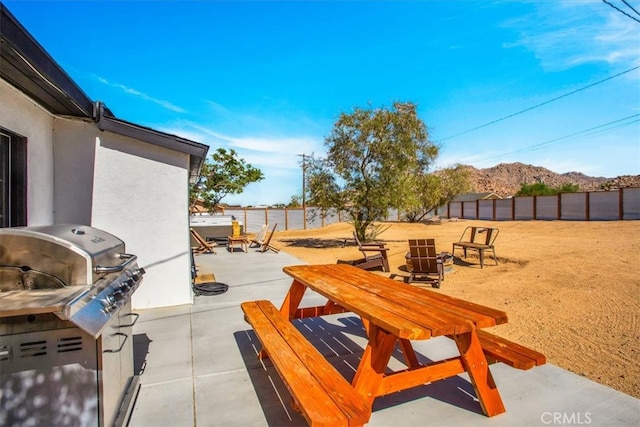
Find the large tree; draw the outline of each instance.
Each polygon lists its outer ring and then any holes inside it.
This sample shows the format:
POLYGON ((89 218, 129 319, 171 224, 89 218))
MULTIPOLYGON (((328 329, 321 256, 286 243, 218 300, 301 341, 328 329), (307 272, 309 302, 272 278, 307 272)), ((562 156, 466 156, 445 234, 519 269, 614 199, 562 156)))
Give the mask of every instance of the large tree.
POLYGON ((417 177, 425 174, 438 152, 437 146, 429 140, 427 127, 418 116, 416 105, 410 102, 394 102, 391 108, 356 108, 350 113, 341 113, 330 134, 325 140, 328 156, 324 159, 311 159, 313 167, 309 167, 307 184, 311 202, 324 209, 339 208, 348 214, 360 239, 367 240, 372 237, 367 231, 374 222, 385 218, 389 209, 404 209, 408 206, 415 206, 417 196, 415 187, 417 177))
POLYGON ((417 176, 416 183, 416 190, 418 197, 414 206, 407 206, 406 217, 410 222, 417 222, 422 220, 431 212, 440 207, 445 205, 453 200, 458 195, 471 191, 472 187, 470 181, 470 173, 467 167, 460 165, 455 166, 419 176, 417 176))
POLYGON ((239 158, 234 149, 227 150, 223 148, 218 148, 204 164, 201 170, 199 182, 191 186, 190 190, 191 206, 193 206, 197 200, 202 200, 204 206, 207 210, 212 211, 219 205, 221 200, 226 196, 232 194, 238 194, 242 193, 247 185, 251 183, 261 181, 264 177, 261 171, 249 164, 243 159, 239 158))

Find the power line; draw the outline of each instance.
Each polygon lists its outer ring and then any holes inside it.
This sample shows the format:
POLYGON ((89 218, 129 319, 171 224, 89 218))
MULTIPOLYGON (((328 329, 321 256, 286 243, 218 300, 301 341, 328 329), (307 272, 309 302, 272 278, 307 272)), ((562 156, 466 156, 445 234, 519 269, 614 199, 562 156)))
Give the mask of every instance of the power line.
POLYGON ((592 87, 640 68, 640 66, 637 66, 617 74, 570 92, 544 102, 525 109, 501 118, 492 121, 448 137, 439 140, 438 142, 445 141, 471 132, 488 126, 499 122, 518 115, 532 110, 539 107, 574 94, 592 87))
POLYGON ((594 127, 557 138, 513 151, 490 157, 480 160, 481 161, 486 161, 506 156, 512 154, 529 151, 532 151, 541 147, 542 146, 547 145, 564 140, 566 140, 577 137, 589 136, 598 133, 609 131, 620 127, 629 125, 640 121, 640 119, 625 123, 619 123, 640 116, 640 113, 638 113, 624 118, 608 122, 594 127), (613 124, 619 124, 616 126, 610 127, 606 129, 602 129, 613 124), (588 133, 588 135, 583 135, 588 133))
POLYGON ((622 0, 625 5, 626 5, 637 14, 640 16, 640 13, 632 6, 625 0, 622 0))
MULTIPOLYGON (((626 16, 640 23, 640 20, 639 20, 633 16, 630 15, 616 6, 610 3, 606 0, 602 0, 604 3, 610 6, 626 16)), ((628 5, 627 6, 631 7, 625 1, 624 3, 628 5)), ((636 10, 632 8, 634 11, 636 10)))

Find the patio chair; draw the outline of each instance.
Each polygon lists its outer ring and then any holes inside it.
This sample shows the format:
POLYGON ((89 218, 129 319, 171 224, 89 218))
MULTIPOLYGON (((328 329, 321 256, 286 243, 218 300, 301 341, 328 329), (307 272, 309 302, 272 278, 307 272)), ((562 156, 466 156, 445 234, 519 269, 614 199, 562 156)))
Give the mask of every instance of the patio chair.
POLYGON ((427 281, 431 282, 433 287, 439 288, 441 283, 444 279, 443 261, 440 256, 436 254, 435 239, 409 239, 409 248, 410 274, 407 282, 411 284, 416 277, 420 277, 427 281))
POLYGON ((454 242, 452 248, 452 252, 455 256, 455 250, 458 246, 463 249, 463 255, 466 259, 468 250, 478 251, 481 269, 484 265, 484 254, 486 250, 491 252, 496 265, 498 265, 498 261, 496 256, 494 243, 499 233, 499 228, 485 227, 467 226, 464 231, 458 242, 454 242))
POLYGON ((218 244, 214 241, 210 241, 212 242, 207 241, 198 233, 192 228, 190 228, 190 232, 194 239, 195 239, 199 246, 194 247, 193 250, 197 253, 209 253, 216 254, 215 250, 213 248, 218 244))
POLYGON ((263 224, 257 234, 254 236, 250 242, 249 247, 253 247, 253 245, 255 245, 259 247, 261 246, 264 240, 265 236, 268 226, 268 224, 263 224))
POLYGON ((272 250, 277 253, 279 252, 279 249, 275 248, 274 246, 270 245, 270 241, 277 227, 277 222, 273 227, 269 233, 268 231, 266 237, 264 240, 260 245, 259 251, 261 252, 265 252, 269 250, 272 250))
POLYGON ((365 243, 361 243, 355 231, 353 233, 354 239, 364 257, 364 261, 356 264, 357 267, 367 270, 381 267, 384 272, 388 272, 390 271, 387 253, 388 249, 385 243, 379 242, 365 243))

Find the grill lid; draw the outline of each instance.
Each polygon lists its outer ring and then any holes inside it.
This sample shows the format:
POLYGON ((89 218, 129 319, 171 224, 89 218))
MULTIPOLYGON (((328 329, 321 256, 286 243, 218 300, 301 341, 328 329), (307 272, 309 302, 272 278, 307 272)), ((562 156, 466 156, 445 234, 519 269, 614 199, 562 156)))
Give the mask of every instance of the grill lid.
POLYGON ((20 227, 0 229, 0 266, 11 266, 37 270, 55 276, 68 286, 90 284, 97 280, 100 273, 95 267, 100 265, 113 266, 118 265, 122 262, 120 254, 125 252, 124 242, 116 237, 102 230, 93 227, 81 225, 62 224, 58 225, 20 227))
POLYGON ((137 266, 136 256, 124 252, 125 246, 123 241, 104 231, 89 226, 67 225, 36 226, 0 229, 0 318, 41 313, 55 313, 59 318, 70 321, 94 337, 99 335, 110 320, 125 304, 141 282, 145 270, 137 266))

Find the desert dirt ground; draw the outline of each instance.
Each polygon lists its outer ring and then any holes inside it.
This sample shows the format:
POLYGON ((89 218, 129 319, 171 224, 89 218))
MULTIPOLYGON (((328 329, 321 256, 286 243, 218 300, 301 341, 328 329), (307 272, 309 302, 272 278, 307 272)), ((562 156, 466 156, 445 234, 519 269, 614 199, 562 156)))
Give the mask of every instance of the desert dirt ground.
MULTIPOLYGON (((492 332, 545 353, 548 362, 635 397, 640 398, 640 259, 640 221, 588 222, 560 221, 504 221, 496 222, 468 220, 443 221, 439 224, 386 222, 381 224, 388 228, 377 237, 389 247, 391 273, 376 272, 402 280, 406 275, 405 256, 410 238, 435 238, 438 252, 452 252, 452 243, 459 239, 465 227, 472 225, 497 227, 500 231, 495 243, 498 262, 497 267, 491 257, 485 257, 485 266, 481 270, 476 252, 469 252, 469 258, 462 258, 462 251, 457 249, 454 267, 436 291, 506 311, 509 317, 509 323, 493 328, 492 332)), ((274 246, 311 264, 332 264, 340 260, 355 260, 363 258, 351 238, 353 227, 346 222, 310 230, 292 230, 276 232, 271 242, 274 246)), ((413 286, 432 286, 414 282, 413 286)))

